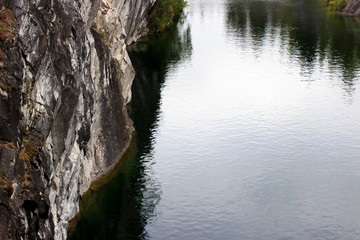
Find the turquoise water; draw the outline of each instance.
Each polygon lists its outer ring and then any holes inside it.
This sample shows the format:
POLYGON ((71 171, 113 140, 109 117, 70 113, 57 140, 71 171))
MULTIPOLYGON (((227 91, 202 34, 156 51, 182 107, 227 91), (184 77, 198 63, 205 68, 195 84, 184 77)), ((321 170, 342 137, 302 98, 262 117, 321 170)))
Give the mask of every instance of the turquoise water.
POLYGON ((359 239, 360 233, 360 60, 360 20, 331 15, 319 0, 280 1, 189 0, 185 16, 178 25, 160 37, 139 43, 131 48, 130 55, 137 74, 133 87, 133 99, 129 108, 137 133, 130 156, 125 159, 119 174, 108 184, 94 193, 91 201, 83 203, 83 216, 72 239, 257 239, 359 239))

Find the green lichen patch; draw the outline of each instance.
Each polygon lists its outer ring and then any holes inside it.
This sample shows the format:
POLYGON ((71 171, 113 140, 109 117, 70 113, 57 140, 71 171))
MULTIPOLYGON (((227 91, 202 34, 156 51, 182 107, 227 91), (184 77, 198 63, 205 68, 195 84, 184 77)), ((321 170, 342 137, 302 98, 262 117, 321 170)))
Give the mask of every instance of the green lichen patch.
POLYGON ((22 160, 29 166, 30 166, 30 161, 31 157, 25 152, 20 152, 18 158, 22 160))
POLYGON ((99 31, 99 34, 101 38, 104 38, 105 36, 105 32, 101 31, 99 31))

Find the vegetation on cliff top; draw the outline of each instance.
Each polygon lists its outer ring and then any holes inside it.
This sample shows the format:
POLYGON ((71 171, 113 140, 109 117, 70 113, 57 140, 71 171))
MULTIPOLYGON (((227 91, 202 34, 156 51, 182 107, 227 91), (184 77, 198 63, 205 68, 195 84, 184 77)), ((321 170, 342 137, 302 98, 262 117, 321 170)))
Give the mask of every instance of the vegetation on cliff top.
POLYGON ((158 33, 163 31, 171 25, 180 17, 183 12, 183 9, 187 6, 187 2, 183 0, 157 0, 149 15, 149 28, 152 33, 158 33))
POLYGON ((328 3, 331 9, 335 11, 338 10, 339 10, 346 4, 348 0, 328 0, 328 3))

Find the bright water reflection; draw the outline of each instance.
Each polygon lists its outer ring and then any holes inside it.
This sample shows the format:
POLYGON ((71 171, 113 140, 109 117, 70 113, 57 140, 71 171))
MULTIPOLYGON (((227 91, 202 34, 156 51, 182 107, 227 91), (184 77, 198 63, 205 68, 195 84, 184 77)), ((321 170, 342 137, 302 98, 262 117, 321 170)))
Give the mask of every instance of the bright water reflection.
POLYGON ((193 51, 190 60, 170 68, 166 76, 160 107, 160 118, 157 131, 154 135, 153 164, 152 168, 161 186, 162 194, 157 209, 161 214, 146 228, 152 239, 357 239, 360 233, 359 205, 360 195, 360 134, 359 49, 359 23, 355 20, 330 16, 318 1, 198 1, 190 1, 188 13, 193 51))
POLYGON ((113 239, 205 239, 358 239, 360 235, 360 184, 360 58, 360 22, 356 19, 347 19, 330 15, 319 0, 254 1, 238 0, 189 0, 186 18, 180 27, 162 38, 137 45, 130 53, 137 74, 133 89, 134 97, 130 107, 137 132, 137 156, 132 160, 137 166, 132 178, 132 190, 129 194, 136 203, 136 215, 141 221, 132 221, 132 226, 139 226, 139 235, 113 239))

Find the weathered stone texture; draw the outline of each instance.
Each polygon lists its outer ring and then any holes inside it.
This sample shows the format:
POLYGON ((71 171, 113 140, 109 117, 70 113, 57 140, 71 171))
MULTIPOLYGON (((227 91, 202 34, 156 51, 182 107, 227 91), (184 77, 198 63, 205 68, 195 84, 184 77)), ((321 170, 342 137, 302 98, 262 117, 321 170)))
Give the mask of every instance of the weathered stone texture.
POLYGON ((348 1, 344 6, 344 7, 337 11, 335 12, 338 14, 348 16, 352 16, 359 17, 360 15, 360 0, 348 0, 348 1))
POLYGON ((94 180, 111 168, 121 155, 128 143, 133 130, 131 121, 127 115, 126 106, 132 96, 130 90, 134 73, 126 49, 126 44, 134 41, 145 33, 146 17, 155 0, 78 0, 74 1, 58 0, 0 0, 0 171, 0 239, 66 239, 68 221, 78 212, 78 200, 94 180))

